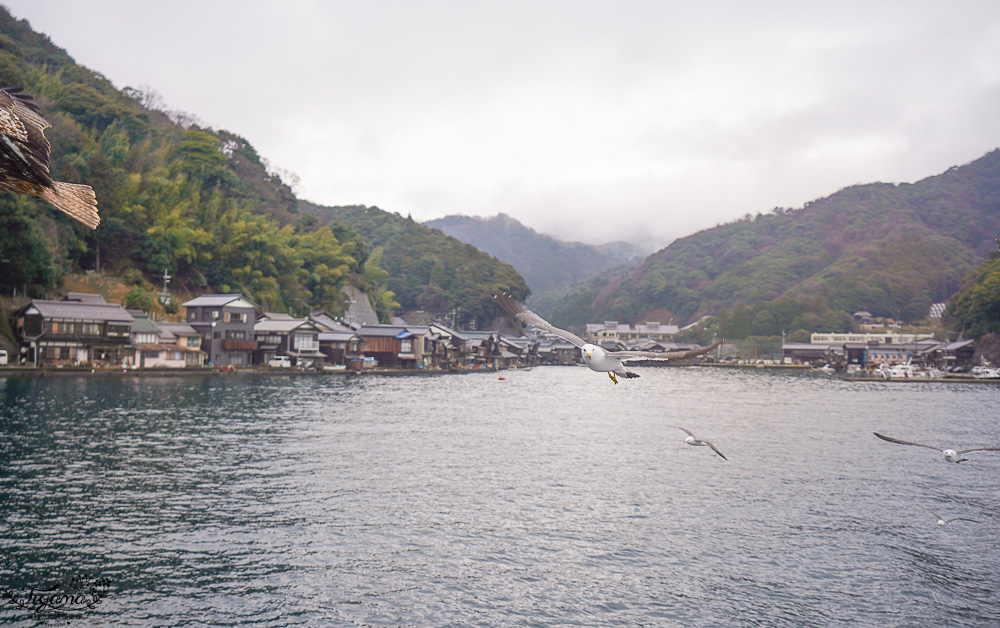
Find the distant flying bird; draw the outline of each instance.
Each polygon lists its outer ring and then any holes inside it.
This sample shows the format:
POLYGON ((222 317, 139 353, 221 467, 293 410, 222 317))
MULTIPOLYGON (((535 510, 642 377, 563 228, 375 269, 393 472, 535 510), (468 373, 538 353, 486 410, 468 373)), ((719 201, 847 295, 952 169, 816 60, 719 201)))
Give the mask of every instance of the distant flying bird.
POLYGON ((687 351, 661 352, 637 351, 608 351, 601 347, 587 342, 569 331, 556 328, 509 295, 500 292, 493 297, 504 311, 524 323, 549 332, 562 338, 580 348, 584 362, 591 369, 598 372, 606 372, 614 383, 618 384, 617 375, 627 379, 640 377, 635 373, 627 370, 622 362, 632 359, 643 359, 662 360, 686 358, 704 354, 719 346, 722 340, 706 348, 687 351))
POLYGON ((885 441, 899 444, 929 448, 943 453, 945 459, 949 462, 958 463, 969 460, 961 455, 976 451, 1000 451, 1000 447, 979 447, 960 450, 948 449, 944 449, 934 446, 892 438, 875 432, 874 435, 885 441))
POLYGON ((945 519, 933 511, 925 508, 928 512, 932 514, 937 520, 936 522, 938 526, 943 526, 954 521, 968 521, 970 522, 981 523, 977 520, 960 517, 954 517, 949 519, 945 519))
POLYGON ((1 88, 0 93, 0 189, 39 198, 92 229, 96 229, 100 221, 98 213, 96 196, 91 186, 54 181, 48 171, 50 145, 44 135, 44 129, 49 128, 49 123, 41 117, 38 107, 30 95, 23 93, 21 88, 1 88))
POLYGON ((685 443, 694 446, 708 446, 717 454, 725 460, 729 460, 714 446, 714 444, 709 441, 697 438, 693 433, 685 428, 678 426, 669 426, 683 431, 688 435, 684 440, 685 443))

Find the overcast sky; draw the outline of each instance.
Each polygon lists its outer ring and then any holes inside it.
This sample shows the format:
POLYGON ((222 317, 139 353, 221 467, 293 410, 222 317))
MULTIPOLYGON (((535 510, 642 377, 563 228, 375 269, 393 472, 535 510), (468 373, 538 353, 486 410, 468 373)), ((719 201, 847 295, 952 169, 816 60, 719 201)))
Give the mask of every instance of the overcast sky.
POLYGON ((134 0, 0 0, 79 62, 122 86, 151 88, 161 95, 166 107, 192 113, 205 125, 243 135, 273 166, 299 176, 298 196, 324 205, 369 204, 422 221, 451 214, 491 216, 503 211, 536 230, 565 239, 599 243, 622 239, 658 247, 691 233, 779 206, 793 208, 859 182, 913 182, 976 159, 1000 145, 1000 1, 788 2, 705 1, 503 2, 177 0, 153 3, 134 0))

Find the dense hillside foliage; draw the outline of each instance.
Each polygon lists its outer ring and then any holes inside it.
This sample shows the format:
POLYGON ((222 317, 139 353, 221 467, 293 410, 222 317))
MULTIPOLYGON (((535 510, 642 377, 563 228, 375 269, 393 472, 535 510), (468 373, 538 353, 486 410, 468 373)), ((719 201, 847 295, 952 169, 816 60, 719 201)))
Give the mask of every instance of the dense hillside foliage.
POLYGON ((424 223, 513 265, 524 278, 534 295, 564 287, 597 274, 609 268, 625 263, 638 263, 647 255, 633 245, 622 242, 596 246, 575 242, 565 242, 537 232, 505 214, 488 218, 461 216, 449 216, 424 223))
MULTIPOLYGON (((199 127, 190 113, 162 111, 157 93, 129 88, 120 91, 99 74, 75 64, 72 57, 0 7, 0 83, 23 87, 34 96, 52 127, 45 132, 52 145, 51 170, 56 179, 90 184, 97 193, 102 224, 94 232, 81 227, 35 199, 0 193, 0 256, 5 272, 0 273, 0 293, 49 294, 67 274, 98 271, 154 280, 166 271, 173 276, 172 286, 187 291, 241 291, 266 309, 301 313, 317 307, 340 313, 345 305, 339 288, 349 281, 376 295, 382 313, 395 302, 387 284, 400 281, 379 267, 379 250, 350 227, 299 211, 299 200, 245 139, 232 132, 199 127)), ((489 293, 495 282, 479 285, 475 281, 509 269, 471 249, 453 252, 463 258, 452 265, 470 264, 463 289, 448 292, 449 304, 477 309, 482 299, 469 297, 474 292, 489 293)), ((520 277, 513 271, 505 284, 517 289, 520 277)), ((396 267, 397 252, 387 252, 386 262, 396 267)), ((408 261, 434 266, 434 259, 408 261)))
POLYGON ((790 330, 793 318, 810 314, 813 321, 860 310, 907 321, 923 319, 932 303, 945 301, 958 290, 963 277, 980 263, 995 244, 994 233, 1000 225, 1000 151, 993 151, 976 161, 914 184, 875 184, 854 186, 795 210, 777 209, 680 239, 648 258, 638 269, 622 278, 595 278, 580 285, 551 312, 554 320, 565 325, 608 319, 642 321, 654 311, 659 321, 671 316, 684 323, 706 314, 723 314, 739 307, 769 302, 795 306, 770 308, 780 312, 771 325, 765 316, 761 326, 790 330))
POLYGON ((492 295, 501 290, 523 300, 530 290, 521 275, 511 266, 470 245, 407 218, 372 207, 355 206, 343 207, 323 207, 302 203, 303 210, 315 214, 321 223, 342 223, 357 231, 372 245, 383 249, 381 264, 388 273, 385 283, 404 310, 422 309, 432 313, 441 313, 456 309, 456 319, 464 325, 492 320, 498 310, 492 301, 492 295))
POLYGON ((988 334, 1000 334, 1000 252, 994 251, 990 258, 966 277, 961 290, 950 299, 946 311, 946 319, 961 333, 969 337, 978 337, 988 334))

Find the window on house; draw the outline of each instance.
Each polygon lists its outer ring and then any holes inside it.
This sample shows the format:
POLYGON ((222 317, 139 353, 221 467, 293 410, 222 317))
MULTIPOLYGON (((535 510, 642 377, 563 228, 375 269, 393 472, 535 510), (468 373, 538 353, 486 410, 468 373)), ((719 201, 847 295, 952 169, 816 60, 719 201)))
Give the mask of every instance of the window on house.
POLYGON ((241 340, 246 338, 246 332, 243 330, 226 330, 226 339, 236 339, 241 340))
POLYGON ((297 351, 318 349, 318 342, 315 335, 304 333, 294 333, 294 347, 297 351))
POLYGON ((223 315, 223 322, 228 323, 231 321, 231 313, 229 312, 224 312, 223 315))
POLYGON ((401 352, 406 353, 412 353, 412 340, 405 339, 401 341, 401 352))

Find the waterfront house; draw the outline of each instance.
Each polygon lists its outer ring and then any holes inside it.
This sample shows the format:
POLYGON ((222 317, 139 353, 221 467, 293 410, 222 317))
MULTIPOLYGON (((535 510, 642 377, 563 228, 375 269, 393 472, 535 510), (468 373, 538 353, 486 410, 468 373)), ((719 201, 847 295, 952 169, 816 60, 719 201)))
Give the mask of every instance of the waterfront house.
POLYGON ((464 331, 462 335, 466 337, 466 344, 467 358, 474 367, 483 368, 496 368, 503 365, 501 358, 503 350, 500 345, 501 334, 497 331, 464 331))
POLYGON ((181 358, 180 353, 183 357, 183 367, 199 367, 205 364, 206 354, 201 350, 202 340, 201 335, 191 326, 186 323, 167 323, 161 322, 156 324, 161 330, 160 343, 164 350, 172 352, 170 358, 171 366, 177 365, 181 358))
POLYGON ((379 366, 394 368, 424 368, 430 366, 428 355, 425 361, 424 340, 429 334, 429 327, 414 325, 364 325, 355 332, 362 340, 361 348, 364 355, 375 358, 379 366))
POLYGON ((439 322, 435 322, 428 326, 429 334, 425 343, 425 350, 432 355, 431 361, 434 367, 447 369, 463 366, 472 366, 474 362, 474 356, 470 351, 468 344, 470 338, 439 322))
POLYGON ((70 293, 62 300, 33 300, 18 312, 17 327, 20 340, 21 363, 38 366, 79 366, 102 367, 128 365, 132 360, 131 330, 135 318, 120 305, 107 303, 101 295, 82 293, 70 293))
POLYGON ((186 323, 154 323, 147 318, 136 316, 136 327, 146 331, 150 326, 155 327, 157 333, 151 337, 147 331, 133 332, 136 349, 135 366, 139 368, 179 368, 204 366, 205 355, 201 350, 201 335, 186 323))
POLYGON ((134 320, 131 331, 131 341, 135 349, 131 367, 146 368, 156 366, 164 366, 162 352, 160 348, 160 328, 151 320, 146 312, 139 310, 128 310, 134 320))
POLYGON ((320 350, 319 335, 323 329, 311 320, 303 318, 295 318, 285 313, 264 313, 254 325, 254 338, 257 342, 256 363, 267 365, 274 356, 289 356, 293 366, 305 368, 315 366, 317 362, 322 362, 326 356, 320 350))
POLYGON ((256 305, 241 294, 205 294, 183 304, 186 309, 186 322, 202 336, 202 349, 206 354, 210 366, 247 366, 252 364, 252 355, 258 348, 254 336, 255 315, 256 305))
POLYGON ((349 327, 335 320, 325 312, 314 312, 309 319, 321 329, 318 335, 319 351, 326 356, 325 361, 330 364, 346 366, 350 364, 352 360, 359 360, 361 355, 361 338, 349 327))

